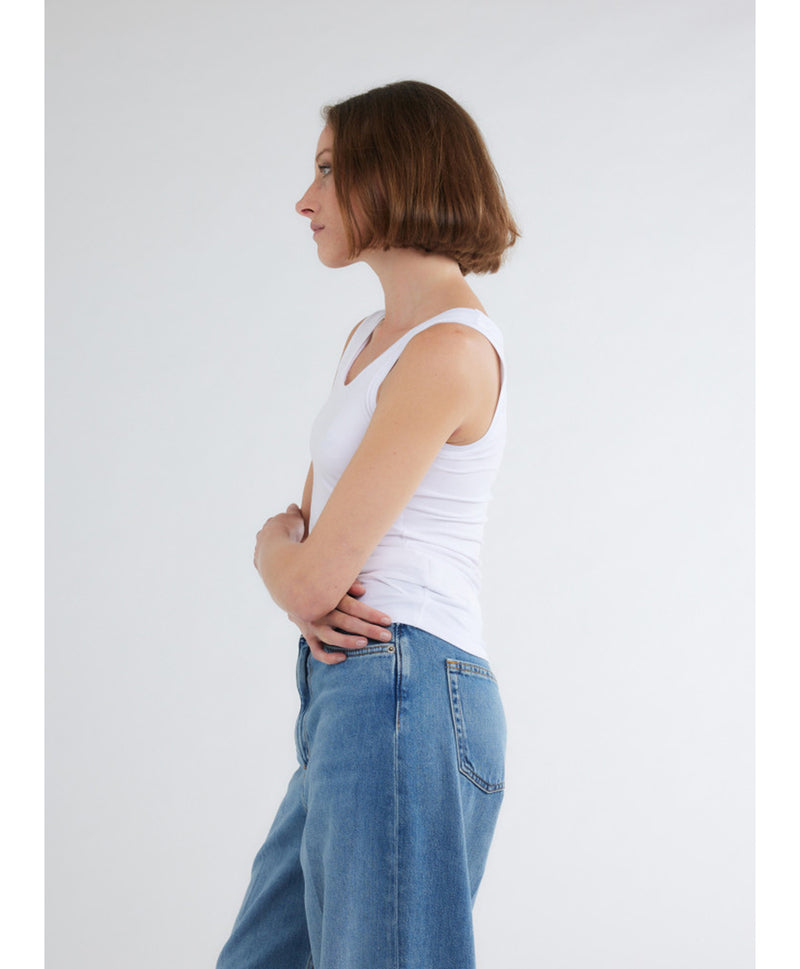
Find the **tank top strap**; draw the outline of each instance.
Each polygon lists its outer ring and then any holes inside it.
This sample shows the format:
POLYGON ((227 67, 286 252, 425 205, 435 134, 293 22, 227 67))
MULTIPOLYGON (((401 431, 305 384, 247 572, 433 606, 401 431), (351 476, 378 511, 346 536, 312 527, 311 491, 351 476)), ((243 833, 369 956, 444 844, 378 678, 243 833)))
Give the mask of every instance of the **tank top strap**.
MULTIPOLYGON (((378 359, 369 383, 366 403, 369 411, 373 412, 376 404, 379 387, 410 341, 417 335, 426 329, 439 323, 452 322, 463 324, 479 331, 486 337, 496 350, 500 361, 500 400, 504 402, 506 381, 503 336, 498 326, 481 311, 473 308, 460 307, 447 310, 421 323, 411 329, 391 345, 378 359)), ((373 330, 383 315, 381 311, 372 325, 373 330)), ((355 342, 355 334, 351 343, 355 342)))
POLYGON ((375 328, 384 316, 384 311, 380 310, 369 315, 357 326, 342 354, 335 376, 334 383, 339 384, 343 383, 355 359, 363 348, 375 328))

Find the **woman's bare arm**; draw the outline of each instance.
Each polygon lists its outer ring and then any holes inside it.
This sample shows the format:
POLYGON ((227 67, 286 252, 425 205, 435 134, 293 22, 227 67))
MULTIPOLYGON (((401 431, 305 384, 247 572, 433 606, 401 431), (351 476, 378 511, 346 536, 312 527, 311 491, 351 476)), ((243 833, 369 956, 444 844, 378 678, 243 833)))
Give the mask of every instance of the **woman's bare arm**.
MULTIPOLYGON (((304 621, 292 613, 288 614, 291 621, 297 625, 316 657, 330 663, 341 662, 345 657, 338 654, 325 654, 324 645, 332 645, 347 648, 359 648, 367 645, 368 639, 391 638, 385 627, 391 622, 390 617, 370 607, 358 599, 366 590, 362 583, 355 581, 333 610, 315 622, 304 621)), ((313 483, 313 462, 307 474, 300 510, 304 521, 304 541, 307 536, 313 483)))
POLYGON ((280 607, 307 622, 315 622, 335 608, 353 583, 367 558, 413 495, 443 444, 469 419, 488 382, 497 389, 497 364, 492 346, 477 331, 455 324, 438 324, 419 334, 410 342, 383 383, 376 410, 361 443, 336 486, 311 533, 301 542, 304 531, 300 509, 270 518, 259 533, 254 561, 269 592, 280 607))

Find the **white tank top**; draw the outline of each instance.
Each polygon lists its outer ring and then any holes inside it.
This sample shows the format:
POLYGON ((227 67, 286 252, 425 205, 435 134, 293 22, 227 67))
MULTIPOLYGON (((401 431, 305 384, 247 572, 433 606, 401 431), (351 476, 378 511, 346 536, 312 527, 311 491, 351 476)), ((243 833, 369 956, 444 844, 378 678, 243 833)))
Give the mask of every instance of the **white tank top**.
POLYGON ((486 336, 497 351, 501 364, 501 387, 496 411, 489 429, 478 441, 465 445, 444 444, 414 495, 369 557, 359 576, 366 589, 361 601, 389 615, 392 621, 417 626, 473 654, 486 658, 480 604, 480 549, 491 489, 502 455, 506 434, 506 386, 502 336, 496 325, 478 309, 458 308, 441 313, 411 329, 362 370, 349 384, 344 384, 350 368, 384 314, 381 310, 366 318, 355 331, 339 363, 330 395, 312 426, 311 439, 313 482, 309 530, 313 528, 328 498, 359 445, 374 413, 379 386, 412 338, 435 323, 454 322, 472 327, 486 336))

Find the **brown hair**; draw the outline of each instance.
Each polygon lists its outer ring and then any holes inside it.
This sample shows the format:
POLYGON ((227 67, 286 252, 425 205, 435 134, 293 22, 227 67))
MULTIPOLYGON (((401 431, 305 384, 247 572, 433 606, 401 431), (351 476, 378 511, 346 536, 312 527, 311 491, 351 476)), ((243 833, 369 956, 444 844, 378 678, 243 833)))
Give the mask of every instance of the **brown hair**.
POLYGON ((521 234, 509 210, 503 189, 478 127, 468 113, 445 92, 421 81, 403 81, 379 87, 323 109, 323 118, 333 131, 334 183, 353 258, 365 248, 414 248, 450 256, 457 261, 462 273, 495 273, 499 268, 505 251, 521 234))

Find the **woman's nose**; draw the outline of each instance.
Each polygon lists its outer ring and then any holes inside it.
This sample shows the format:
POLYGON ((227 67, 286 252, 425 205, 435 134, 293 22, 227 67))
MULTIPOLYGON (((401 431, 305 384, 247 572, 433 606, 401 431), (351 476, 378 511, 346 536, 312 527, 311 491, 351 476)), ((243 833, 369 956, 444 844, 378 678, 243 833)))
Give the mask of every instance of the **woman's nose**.
POLYGON ((296 204, 295 208, 298 214, 305 216, 310 218, 313 214, 314 210, 314 205, 311 196, 311 188, 309 188, 300 200, 296 204))

